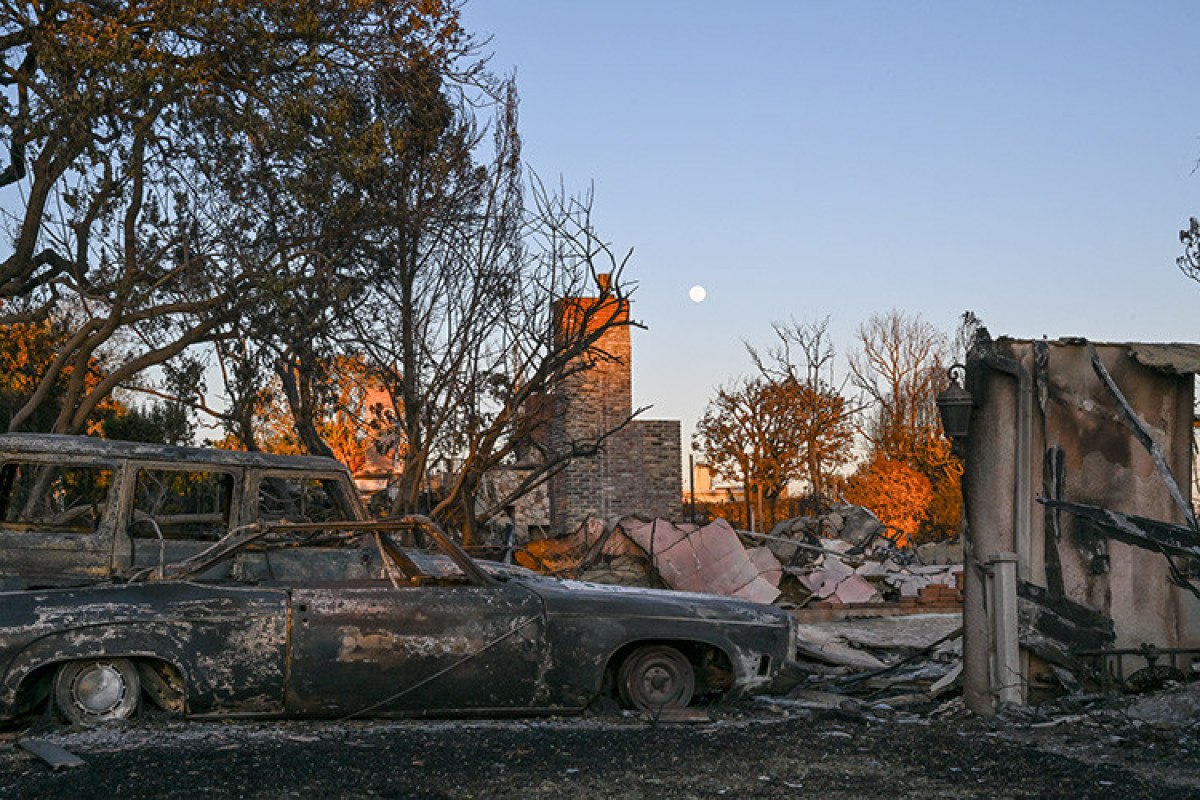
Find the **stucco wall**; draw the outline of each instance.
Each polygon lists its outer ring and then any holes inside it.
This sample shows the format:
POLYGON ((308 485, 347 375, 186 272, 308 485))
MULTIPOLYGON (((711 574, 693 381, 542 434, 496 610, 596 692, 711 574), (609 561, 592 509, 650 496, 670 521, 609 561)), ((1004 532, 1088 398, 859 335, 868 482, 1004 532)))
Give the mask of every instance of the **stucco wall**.
MULTIPOLYGON (((1078 340, 1039 343, 1001 339, 994 343, 993 354, 1019 363, 1027 376, 1032 420, 1029 452, 1024 463, 1017 463, 1017 417, 1021 396, 1019 379, 975 356, 969 365, 969 387, 976 400, 964 479, 969 537, 965 614, 968 686, 981 680, 986 670, 987 627, 980 567, 994 554, 1010 550, 1021 556, 1022 578, 1112 618, 1116 635, 1115 647, 1135 647, 1146 641, 1164 647, 1200 646, 1196 621, 1200 613, 1200 600, 1170 583, 1166 559, 1160 554, 1112 540, 1090 523, 1058 511, 1059 537, 1053 534, 1055 514, 1036 502, 1036 496, 1051 496, 1055 489, 1046 452, 1061 447, 1063 468, 1062 499, 1169 522, 1184 521, 1150 455, 1135 439, 1116 400, 1096 375, 1086 343, 1078 340), (1027 548, 1015 536, 1017 506, 1014 494, 1018 469, 1029 470, 1029 496, 1019 500, 1030 508, 1030 535, 1027 548)), ((1152 433, 1186 498, 1190 489, 1193 377, 1169 374, 1138 364, 1124 344, 1098 344, 1095 351, 1126 399, 1152 433)))

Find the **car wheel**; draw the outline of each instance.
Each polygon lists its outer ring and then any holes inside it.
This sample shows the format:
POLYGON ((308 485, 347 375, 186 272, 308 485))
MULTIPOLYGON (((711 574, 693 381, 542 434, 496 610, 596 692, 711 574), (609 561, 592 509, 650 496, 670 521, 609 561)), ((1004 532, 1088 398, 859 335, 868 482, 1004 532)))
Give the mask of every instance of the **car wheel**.
POLYGON ((67 662, 58 670, 54 684, 55 704, 70 723, 88 726, 132 717, 138 708, 140 697, 140 682, 135 665, 127 659, 116 658, 67 662))
POLYGON ((694 669, 688 659, 676 648, 664 645, 650 645, 637 648, 624 659, 618 671, 618 691, 622 702, 625 707, 654 711, 670 708, 683 708, 689 704, 693 696, 695 687, 694 669))

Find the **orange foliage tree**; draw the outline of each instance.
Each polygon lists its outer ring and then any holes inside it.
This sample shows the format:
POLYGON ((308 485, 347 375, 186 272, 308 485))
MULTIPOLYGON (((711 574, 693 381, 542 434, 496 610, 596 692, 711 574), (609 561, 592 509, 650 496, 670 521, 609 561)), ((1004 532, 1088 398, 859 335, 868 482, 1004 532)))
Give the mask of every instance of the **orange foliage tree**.
MULTIPOLYGON (((394 414, 389 395, 382 382, 358 355, 338 355, 322 366, 322 392, 312 413, 314 429, 332 451, 332 455, 356 473, 366 467, 373 451, 385 449, 380 443, 394 428, 394 414)), ((291 404, 277 379, 264 387, 256 399, 250 426, 255 430, 254 446, 262 451, 283 454, 303 454, 309 451, 298 435, 291 404)), ((245 449, 245 443, 235 436, 229 435, 214 444, 230 449, 245 449)))
POLYGON ((951 452, 950 443, 943 437, 935 399, 944 384, 950 349, 946 335, 918 316, 896 310, 873 316, 858 329, 859 348, 849 360, 853 379, 875 408, 863 431, 872 456, 853 479, 859 497, 872 497, 879 506, 863 502, 881 517, 894 513, 890 506, 902 505, 910 510, 896 517, 905 524, 895 526, 905 532, 907 542, 956 536, 961 520, 961 465, 951 452), (921 481, 898 480, 896 469, 881 464, 905 464, 910 472, 923 476, 921 481), (903 490, 910 485, 915 493, 912 497, 888 499, 885 494, 903 490))
MULTIPOLYGON (((0 326, 0 429, 7 429, 12 418, 34 393, 38 386, 44 366, 52 360, 65 333, 56 330, 49 320, 35 323, 0 326)), ((39 417, 31 421, 31 429, 38 430, 48 428, 57 412, 55 404, 46 402, 39 417)), ((60 394, 65 386, 55 385, 56 394, 60 394)), ((70 376, 65 375, 60 378, 60 384, 70 376)))
POLYGON ((871 509, 888 529, 887 535, 903 547, 914 540, 926 519, 934 494, 932 483, 924 474, 905 462, 892 459, 881 453, 876 453, 846 484, 844 495, 848 501, 871 509))
MULTIPOLYGON (((82 369, 70 366, 58 373, 52 381, 45 381, 47 368, 70 335, 66 327, 51 320, 0 326, 0 430, 51 431, 72 385, 78 385, 86 391, 95 387, 106 373, 103 358, 94 355, 82 369), (37 409, 35 414, 22 415, 21 410, 32 404, 37 409), (35 405, 30 401, 40 394, 41 398, 35 405), (19 427, 11 427, 14 419, 20 423, 19 427)), ((127 414, 125 406, 109 396, 97 404, 83 422, 85 432, 92 434, 101 433, 104 421, 127 414)))
POLYGON ((747 519, 752 518, 751 507, 761 498, 772 508, 791 480, 799 473, 804 464, 797 409, 787 386, 761 378, 751 378, 721 388, 710 402, 697 426, 695 442, 717 474, 724 478, 742 482, 747 519))
MULTIPOLYGON (((53 430, 71 384, 75 383, 85 391, 92 391, 108 372, 105 359, 94 354, 77 380, 74 368, 65 368, 50 383, 45 380, 46 369, 70 335, 67 325, 48 319, 37 322, 0 325, 0 430, 45 432, 53 430), (28 406, 34 408, 33 413, 21 415, 20 411, 28 406), (34 404, 30 402, 40 391, 44 397, 34 404)), ((91 435, 175 444, 185 443, 191 434, 191 421, 185 409, 171 402, 149 402, 140 407, 108 395, 98 402, 85 420, 83 431, 91 435)))
POLYGON ((761 522, 769 525, 779 518, 780 512, 791 515, 793 507, 778 504, 791 483, 801 481, 807 485, 809 504, 825 503, 838 469, 849 461, 854 432, 851 420, 853 413, 843 396, 820 377, 821 368, 833 356, 826 335, 827 321, 811 324, 773 325, 780 343, 763 355, 748 345, 749 353, 760 374, 719 389, 697 426, 694 442, 718 475, 744 484, 746 520, 751 518, 751 506, 761 499, 766 503, 761 522))

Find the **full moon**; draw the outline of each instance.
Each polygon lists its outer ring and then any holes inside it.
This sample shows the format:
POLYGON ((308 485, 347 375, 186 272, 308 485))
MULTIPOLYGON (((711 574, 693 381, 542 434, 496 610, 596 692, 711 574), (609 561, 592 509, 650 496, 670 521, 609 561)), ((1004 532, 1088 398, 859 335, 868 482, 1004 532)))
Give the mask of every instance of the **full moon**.
POLYGON ((700 285, 694 285, 689 289, 688 296, 695 303, 701 303, 706 299, 707 293, 704 287, 700 285))

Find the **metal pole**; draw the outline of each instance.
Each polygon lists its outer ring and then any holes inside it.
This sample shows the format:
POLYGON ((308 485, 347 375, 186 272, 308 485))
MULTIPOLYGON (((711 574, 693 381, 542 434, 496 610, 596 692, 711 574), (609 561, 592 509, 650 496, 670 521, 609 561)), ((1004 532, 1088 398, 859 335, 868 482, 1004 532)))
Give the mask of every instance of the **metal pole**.
POLYGON ((760 482, 757 487, 757 520, 759 524, 762 524, 763 517, 762 502, 762 486, 760 482))
POLYGON ((695 487, 695 457, 694 453, 689 453, 689 482, 690 504, 689 522, 694 523, 696 514, 695 487))

